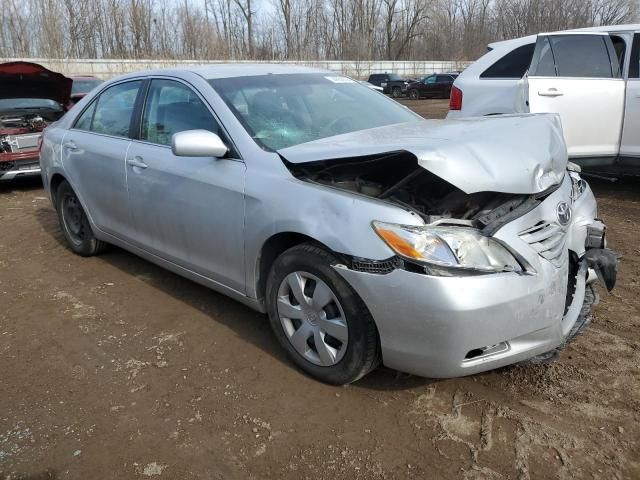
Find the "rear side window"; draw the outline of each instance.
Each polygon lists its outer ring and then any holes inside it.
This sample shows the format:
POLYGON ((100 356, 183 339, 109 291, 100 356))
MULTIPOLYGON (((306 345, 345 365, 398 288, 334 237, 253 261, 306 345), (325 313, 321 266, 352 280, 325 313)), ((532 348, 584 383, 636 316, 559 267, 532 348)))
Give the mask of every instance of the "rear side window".
POLYGON ((116 85, 105 90, 81 115, 75 123, 74 128, 109 135, 120 137, 128 137, 137 94, 141 85, 141 80, 123 83, 116 85))
POLYGON ((481 74, 479 78, 510 79, 519 79, 523 77, 530 65, 536 44, 534 43, 518 47, 507 54, 497 61, 481 74))
POLYGON ((170 80, 157 79, 152 81, 147 97, 142 122, 141 139, 153 143, 163 145, 170 145, 172 135, 179 132, 188 130, 201 129, 207 130, 220 135, 217 122, 202 101, 194 91, 182 83, 170 80))
POLYGON ((535 67, 532 71, 532 76, 546 76, 596 78, 619 78, 619 63, 614 49, 608 37, 603 35, 554 35, 547 37, 541 37, 538 41, 534 58, 535 67))

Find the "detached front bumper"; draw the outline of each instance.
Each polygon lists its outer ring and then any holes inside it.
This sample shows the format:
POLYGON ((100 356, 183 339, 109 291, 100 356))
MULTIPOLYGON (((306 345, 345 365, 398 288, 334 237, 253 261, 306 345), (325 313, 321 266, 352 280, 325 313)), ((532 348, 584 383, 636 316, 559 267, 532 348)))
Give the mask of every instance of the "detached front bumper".
POLYGON ((361 297, 370 310, 379 331, 383 362, 388 367, 422 376, 437 378, 469 375, 523 361, 561 347, 578 333, 586 324, 583 307, 587 285, 599 277, 609 290, 615 282, 616 258, 614 253, 604 248, 604 227, 600 232, 600 245, 594 237, 593 226, 601 223, 595 220, 595 201, 589 189, 574 204, 574 218, 566 233, 566 246, 562 257, 553 262, 544 259, 520 238, 521 232, 528 226, 550 217, 548 210, 552 207, 553 214, 559 199, 566 198, 569 186, 565 187, 552 195, 536 210, 509 224, 497 236, 525 257, 534 268, 528 273, 509 272, 474 276, 434 276, 398 269, 386 274, 369 273, 353 270, 341 265, 334 266, 361 297))

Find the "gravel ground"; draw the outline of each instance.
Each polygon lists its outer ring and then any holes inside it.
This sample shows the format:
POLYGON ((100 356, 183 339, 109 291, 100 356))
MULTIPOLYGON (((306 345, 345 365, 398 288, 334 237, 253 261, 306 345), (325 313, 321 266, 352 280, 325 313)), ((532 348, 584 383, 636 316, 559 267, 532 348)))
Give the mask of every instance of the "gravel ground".
MULTIPOLYGON (((515 366, 463 379, 433 380, 415 377, 382 368, 349 387, 331 387, 313 381, 294 369, 276 345, 265 318, 235 302, 116 248, 99 257, 83 259, 65 249, 54 212, 37 181, 0 185, 0 479, 121 479, 154 477, 170 479, 319 478, 370 479, 383 478, 504 479, 577 478, 640 479, 640 333, 639 256, 640 180, 628 179, 615 183, 592 181, 604 220, 609 224, 609 245, 623 255, 617 287, 612 294, 603 293, 590 329, 562 353, 558 362, 545 365, 515 366)), ((404 102, 425 116, 442 116, 446 110, 446 101, 404 102)))

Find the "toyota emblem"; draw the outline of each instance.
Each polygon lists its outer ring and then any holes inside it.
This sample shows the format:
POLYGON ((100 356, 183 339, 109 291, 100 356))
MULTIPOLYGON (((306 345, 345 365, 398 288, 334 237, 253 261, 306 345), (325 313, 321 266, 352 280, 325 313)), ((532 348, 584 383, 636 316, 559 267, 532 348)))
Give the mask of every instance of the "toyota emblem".
POLYGON ((566 202, 563 201, 558 204, 556 208, 556 212, 558 220, 561 225, 567 225, 571 221, 572 215, 572 210, 570 205, 566 202))

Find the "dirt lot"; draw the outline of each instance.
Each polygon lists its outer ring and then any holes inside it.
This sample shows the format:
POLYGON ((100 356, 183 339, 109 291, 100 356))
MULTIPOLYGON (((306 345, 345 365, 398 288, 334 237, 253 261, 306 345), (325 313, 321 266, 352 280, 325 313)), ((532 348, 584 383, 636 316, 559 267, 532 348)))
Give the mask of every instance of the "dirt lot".
MULTIPOLYGON (((516 366, 468 378, 436 381, 380 369, 352 386, 337 388, 315 382, 294 369, 276 345, 264 317, 228 299, 118 249, 88 260, 73 255, 63 246, 55 213, 37 181, 0 185, 0 479, 121 479, 154 477, 171 479, 300 478, 536 479, 543 478, 640 479, 640 318, 639 261, 640 179, 614 183, 591 181, 599 198, 601 215, 610 227, 610 245, 623 255, 617 287, 611 295, 603 294, 591 328, 562 354, 559 362, 540 366, 516 366)), ((444 114, 446 101, 406 102, 428 117, 444 114)))

